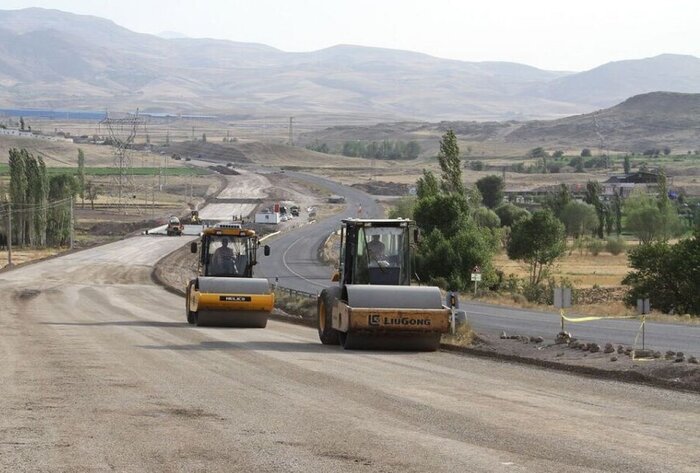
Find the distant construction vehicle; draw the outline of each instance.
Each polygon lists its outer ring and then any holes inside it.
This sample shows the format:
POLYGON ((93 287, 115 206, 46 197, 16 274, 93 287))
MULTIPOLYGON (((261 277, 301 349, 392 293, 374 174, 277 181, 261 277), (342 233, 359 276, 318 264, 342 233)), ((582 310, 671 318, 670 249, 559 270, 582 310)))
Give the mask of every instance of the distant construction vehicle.
POLYGON ((197 210, 191 210, 190 219, 190 223, 196 225, 201 223, 201 221, 199 217, 199 211, 197 210))
POLYGON ((167 236, 181 236, 183 232, 184 228, 178 217, 172 215, 169 219, 166 229, 167 236))
POLYGON ((451 310, 442 305, 440 290, 436 287, 423 287, 410 286, 412 274, 411 261, 411 239, 416 240, 418 235, 414 222, 404 219, 346 219, 341 222, 340 267, 332 279, 340 284, 322 290, 317 301, 318 331, 321 342, 328 345, 341 345, 347 349, 363 348, 420 350, 433 351, 439 347, 441 335, 450 330, 451 310))
MULTIPOLYGON (((186 311, 188 323, 198 325, 215 325, 264 328, 274 305, 274 295, 267 279, 253 277, 253 267, 257 264, 256 256, 259 245, 258 238, 253 230, 242 228, 241 223, 219 224, 218 225, 204 229, 199 244, 191 242, 191 253, 199 253, 198 264, 198 276, 189 282, 186 292, 186 311)), ((270 249, 266 244, 264 248, 264 256, 270 255, 270 249)))

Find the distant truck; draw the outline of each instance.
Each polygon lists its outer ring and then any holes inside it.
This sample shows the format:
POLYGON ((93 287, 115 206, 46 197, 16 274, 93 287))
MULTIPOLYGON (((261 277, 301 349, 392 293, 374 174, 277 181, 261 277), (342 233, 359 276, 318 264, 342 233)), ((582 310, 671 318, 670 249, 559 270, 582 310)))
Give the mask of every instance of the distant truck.
POLYGON ((294 205, 290 207, 290 211, 291 215, 295 217, 299 217, 300 211, 300 207, 296 205, 294 205))
POLYGON ((345 197, 341 195, 332 195, 328 198, 328 202, 331 203, 345 203, 345 197))
POLYGON ((178 217, 172 215, 169 219, 168 224, 166 228, 166 234, 169 236, 181 236, 183 232, 184 228, 178 217))

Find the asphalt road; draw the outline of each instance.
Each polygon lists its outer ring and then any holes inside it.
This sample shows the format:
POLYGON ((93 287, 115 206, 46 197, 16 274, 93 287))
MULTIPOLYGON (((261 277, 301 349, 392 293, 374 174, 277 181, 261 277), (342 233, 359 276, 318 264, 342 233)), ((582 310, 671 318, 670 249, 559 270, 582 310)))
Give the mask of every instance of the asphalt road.
POLYGON ((339 184, 317 176, 292 172, 286 172, 291 176, 328 189, 331 193, 345 196, 347 204, 344 210, 339 214, 276 236, 265 242, 272 247, 272 254, 267 257, 259 257, 255 271, 257 277, 267 277, 272 282, 277 282, 280 286, 310 293, 317 293, 332 284, 331 279, 333 268, 321 263, 318 259, 318 248, 332 232, 340 228, 341 219, 361 216, 364 218, 381 217, 381 210, 372 196, 356 189, 339 184))
POLYGON ((320 346, 314 329, 273 322, 264 330, 197 328, 184 323, 183 300, 150 282, 152 263, 184 243, 185 239, 141 236, 0 273, 0 471, 124 471, 447 472, 563 472, 697 472, 700 461, 700 399, 699 395, 581 377, 518 365, 445 353, 398 353, 354 352, 320 346))
MULTIPOLYGON (((373 197, 359 190, 338 184, 323 178, 300 173, 288 173, 298 178, 326 187, 333 193, 346 196, 347 207, 341 214, 285 234, 269 242, 273 250, 273 256, 259 259, 257 274, 274 281, 276 276, 280 286, 316 294, 322 289, 329 286, 332 268, 320 262, 317 257, 317 248, 331 232, 339 228, 341 218, 357 216, 357 208, 361 205, 363 218, 380 216, 380 211, 373 197)), ((504 330, 508 333, 549 338, 553 339, 560 330, 560 319, 557 313, 511 308, 487 304, 462 301, 459 307, 466 311, 468 319, 477 332, 499 334, 504 330)), ((565 329, 579 339, 591 342, 631 345, 636 341, 641 348, 642 339, 639 320, 602 320, 577 324, 567 323, 565 329)), ((700 325, 680 325, 647 321, 645 331, 645 347, 649 349, 681 351, 687 354, 700 355, 700 325)))

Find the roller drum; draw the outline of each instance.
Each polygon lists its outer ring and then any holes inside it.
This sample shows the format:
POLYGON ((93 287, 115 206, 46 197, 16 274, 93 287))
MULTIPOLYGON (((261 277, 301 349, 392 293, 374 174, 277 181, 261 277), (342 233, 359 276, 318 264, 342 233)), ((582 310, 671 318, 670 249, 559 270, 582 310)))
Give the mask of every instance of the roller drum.
POLYGON ((364 308, 432 309, 438 309, 442 308, 442 297, 439 288, 435 287, 405 286, 375 285, 346 285, 346 286, 349 307, 364 308))

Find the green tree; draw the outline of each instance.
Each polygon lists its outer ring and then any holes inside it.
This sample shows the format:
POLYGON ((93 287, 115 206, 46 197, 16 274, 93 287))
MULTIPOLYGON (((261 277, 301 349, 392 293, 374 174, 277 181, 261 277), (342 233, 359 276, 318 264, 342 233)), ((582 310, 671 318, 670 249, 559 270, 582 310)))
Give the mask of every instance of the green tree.
POLYGON ((388 216, 393 219, 400 218, 405 218, 414 219, 414 209, 416 205, 416 198, 411 196, 406 196, 394 201, 393 206, 389 212, 388 216))
POLYGON ((69 240, 73 223, 70 218, 70 200, 77 194, 77 183, 73 175, 65 174, 58 174, 50 177, 49 182, 49 201, 54 203, 49 212, 47 227, 47 243, 53 245, 65 245, 69 240))
POLYGON ((491 261, 495 250, 494 239, 484 238, 484 230, 472 225, 462 227, 450 238, 446 238, 440 230, 436 229, 429 233, 422 241, 419 246, 418 268, 421 279, 435 282, 440 280, 445 281, 445 288, 452 290, 465 290, 470 281, 471 269, 478 265, 482 271, 484 282, 487 286, 495 281, 495 274, 491 261))
POLYGON ((586 193, 583 200, 594 207, 598 220, 598 224, 595 232, 600 239, 604 239, 605 214, 606 210, 601 198, 602 190, 599 182, 595 181, 588 181, 586 187, 586 193))
POLYGON ((649 244, 655 241, 663 242, 676 235, 681 231, 682 227, 675 209, 672 205, 659 205, 658 201, 641 190, 636 190, 631 196, 627 198, 624 205, 625 223, 625 228, 637 237, 642 244, 649 244))
POLYGON ((613 197, 612 202, 612 206, 613 212, 615 216, 615 231, 618 237, 622 234, 622 199, 619 192, 615 191, 613 197))
POLYGON ((420 155, 421 149, 420 144, 416 141, 409 141, 406 146, 406 155, 407 159, 416 159, 420 155))
POLYGON ((549 155, 543 147, 537 147, 533 149, 532 149, 527 153, 527 157, 530 158, 547 158, 549 155))
POLYGON ((423 176, 418 179, 416 189, 418 198, 421 199, 425 198, 425 197, 437 195, 440 191, 440 187, 437 179, 432 172, 433 171, 423 170, 423 176))
POLYGON ((559 217, 564 207, 572 200, 572 196, 568 186, 562 182, 556 192, 550 192, 545 196, 544 206, 552 211, 555 216, 559 217))
POLYGON ((441 184, 444 191, 450 193, 455 193, 463 196, 465 192, 462 180, 462 176, 461 163, 459 155, 459 149, 456 136, 452 130, 448 130, 442 137, 440 144, 440 152, 438 155, 438 160, 442 173, 442 180, 441 184))
POLYGON ((624 158, 624 164, 623 162, 624 170, 625 174, 629 174, 631 171, 631 160, 629 155, 625 155, 624 158))
POLYGON ((565 252, 565 227, 550 211, 536 211, 531 217, 519 221, 512 227, 510 238, 507 245, 507 253, 509 258, 515 260, 522 260, 530 266, 529 273, 529 283, 534 286, 538 285, 541 281, 546 269, 565 252))
POLYGON ((206 133, 202 133, 202 142, 206 142, 205 143, 207 142, 207 138, 206 133))
POLYGON ((423 198, 419 198, 414 208, 414 217, 417 224, 426 234, 431 232, 435 229, 440 230, 443 235, 448 238, 456 234, 458 230, 468 224, 468 204, 462 195, 441 193, 436 195, 431 195, 423 198))
POLYGON ((665 312, 684 313, 700 315, 700 252, 700 233, 696 233, 694 237, 682 240, 673 246, 663 242, 639 246, 628 252, 630 265, 634 270, 625 277, 622 283, 632 287, 627 296, 627 302, 633 306, 638 298, 649 298, 653 306, 665 312))
POLYGON ((86 184, 85 194, 91 204, 91 209, 94 210, 94 202, 98 196, 99 190, 98 188, 92 180, 88 180, 86 184))
POLYGON ((591 150, 587 148, 583 148, 580 155, 582 157, 591 157, 592 155, 591 150))
POLYGON ((486 176, 480 179, 476 182, 476 186, 481 194, 482 196, 483 204, 491 210, 501 204, 503 200, 505 187, 503 180, 500 176, 490 175, 491 176, 486 176))
POLYGON ((78 151, 78 169, 77 178, 78 194, 80 197, 82 202, 81 205, 84 209, 85 197, 85 156, 83 150, 79 148, 78 151))
POLYGON ((13 227, 14 239, 19 245, 24 245, 25 241, 26 214, 23 210, 25 209, 28 188, 28 184, 25 158, 26 150, 18 150, 13 148, 9 150, 9 161, 10 182, 9 186, 10 194, 10 201, 13 203, 14 223, 13 227))
POLYGON ((576 238, 580 237, 596 228, 598 224, 598 219, 594 207, 588 204, 572 201, 564 206, 559 216, 560 220, 564 223, 567 235, 576 238))
POLYGON ((25 130, 25 122, 23 118, 24 117, 20 117, 20 130, 23 131, 25 130))
POLYGON ((479 207, 474 210, 472 217, 476 225, 481 228, 497 229, 501 226, 501 222, 499 217, 493 210, 483 207, 479 207))
POLYGON ((505 203, 495 209, 495 212, 500 219, 501 225, 511 227, 518 221, 522 219, 526 218, 530 216, 530 214, 527 210, 510 203, 505 203))

